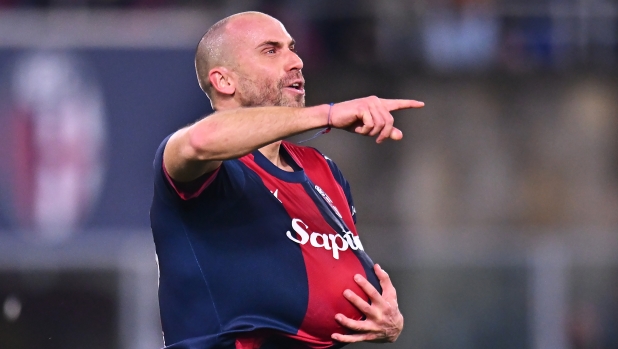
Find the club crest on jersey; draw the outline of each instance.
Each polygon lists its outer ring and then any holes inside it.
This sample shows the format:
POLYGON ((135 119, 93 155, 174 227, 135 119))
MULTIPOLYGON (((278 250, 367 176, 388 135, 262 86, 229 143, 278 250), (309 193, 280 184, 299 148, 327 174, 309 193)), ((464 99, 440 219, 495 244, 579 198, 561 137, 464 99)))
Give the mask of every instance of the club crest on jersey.
POLYGON ((348 248, 355 250, 364 250, 364 249, 358 236, 353 235, 350 231, 346 232, 343 236, 339 234, 324 234, 316 232, 308 233, 309 226, 300 219, 294 218, 292 221, 292 228, 296 234, 295 237, 291 231, 286 231, 286 236, 292 241, 304 246, 308 242, 314 247, 319 248, 323 248, 326 250, 332 250, 333 259, 339 259, 339 252, 348 250, 348 248))
POLYGON ((316 190, 324 199, 334 211, 338 216, 340 218, 342 218, 342 216, 336 207, 333 202, 324 191, 318 186, 316 185, 314 186, 316 190))

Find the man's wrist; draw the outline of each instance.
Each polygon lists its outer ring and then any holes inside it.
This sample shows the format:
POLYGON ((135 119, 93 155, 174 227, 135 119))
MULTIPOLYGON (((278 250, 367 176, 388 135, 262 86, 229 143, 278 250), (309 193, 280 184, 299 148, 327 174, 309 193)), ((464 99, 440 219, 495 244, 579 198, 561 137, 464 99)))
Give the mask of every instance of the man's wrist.
POLYGON ((329 112, 332 107, 328 104, 322 104, 314 107, 304 108, 305 111, 309 113, 309 118, 306 118, 309 120, 311 129, 324 128, 328 127, 332 127, 332 113, 330 116, 331 118, 329 119, 329 112))

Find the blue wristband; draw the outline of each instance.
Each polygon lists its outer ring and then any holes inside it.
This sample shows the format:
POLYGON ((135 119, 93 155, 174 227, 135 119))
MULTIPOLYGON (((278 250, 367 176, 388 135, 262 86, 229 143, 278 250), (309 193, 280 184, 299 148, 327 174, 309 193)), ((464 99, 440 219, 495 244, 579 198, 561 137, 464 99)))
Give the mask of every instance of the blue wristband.
POLYGON ((329 105, 329 109, 327 121, 327 127, 322 130, 318 132, 313 136, 307 139, 298 142, 298 144, 301 144, 314 139, 322 135, 330 132, 331 130, 331 113, 334 103, 330 103, 329 105))

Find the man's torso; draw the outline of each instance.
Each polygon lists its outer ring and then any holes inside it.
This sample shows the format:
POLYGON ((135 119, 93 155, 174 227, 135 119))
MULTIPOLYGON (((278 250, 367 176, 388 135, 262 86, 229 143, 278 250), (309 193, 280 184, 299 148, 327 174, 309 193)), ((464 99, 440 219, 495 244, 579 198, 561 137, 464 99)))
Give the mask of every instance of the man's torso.
MULTIPOLYGON (((346 331, 334 321, 334 314, 341 313, 360 320, 361 314, 341 295, 346 288, 364 294, 352 279, 356 273, 365 276, 379 289, 377 280, 371 269, 373 263, 364 252, 355 230, 349 187, 336 167, 315 150, 283 143, 286 153, 299 168, 294 172, 285 172, 278 168, 257 151, 240 159, 225 161, 212 181, 199 196, 190 200, 181 200, 164 176, 161 160, 163 146, 159 149, 155 163, 155 195, 151 212, 152 225, 160 269, 160 302, 162 322, 167 344, 172 348, 218 347, 225 347, 241 338, 251 338, 252 334, 267 336, 275 334, 295 339, 305 347, 322 348, 332 347, 331 333, 346 331)), ((246 348, 259 348, 259 339, 256 344, 247 344, 246 348)))

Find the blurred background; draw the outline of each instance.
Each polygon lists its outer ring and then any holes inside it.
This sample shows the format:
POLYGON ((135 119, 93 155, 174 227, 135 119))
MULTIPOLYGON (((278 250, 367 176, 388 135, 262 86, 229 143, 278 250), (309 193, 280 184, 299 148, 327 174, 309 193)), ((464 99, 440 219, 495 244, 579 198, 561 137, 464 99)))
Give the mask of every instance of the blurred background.
MULTIPOLYGON (((367 0, 309 1, 277 0, 0 0, 0 349, 158 348, 162 346, 157 299, 157 272, 149 222, 154 151, 165 136, 211 112, 209 102, 197 85, 193 65, 194 48, 202 35, 215 21, 239 11, 260 10, 280 19, 294 38, 305 64, 308 106, 371 95, 389 98, 413 98, 427 102, 423 110, 396 112, 396 124, 405 134, 403 141, 376 145, 374 140, 336 131, 310 142, 336 161, 352 185, 363 243, 372 258, 391 273, 407 325, 398 342, 385 348, 618 349, 618 0, 367 0)), ((378 348, 372 343, 351 347, 378 348)))

